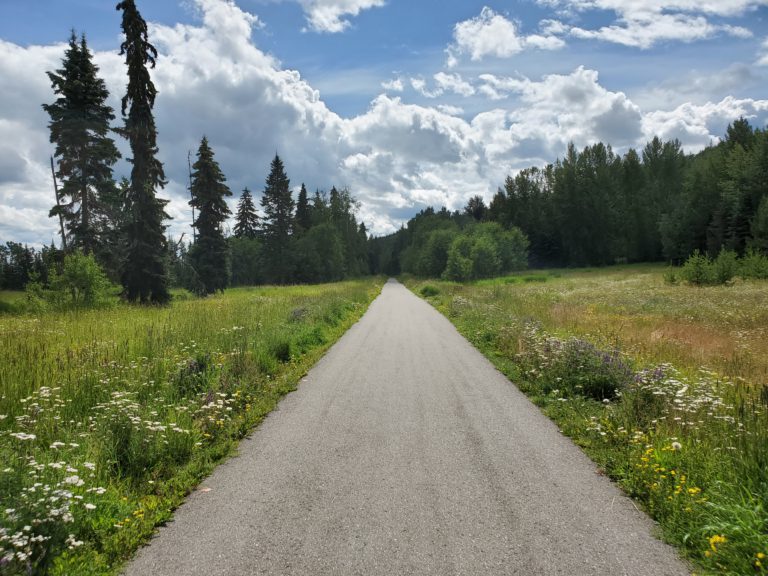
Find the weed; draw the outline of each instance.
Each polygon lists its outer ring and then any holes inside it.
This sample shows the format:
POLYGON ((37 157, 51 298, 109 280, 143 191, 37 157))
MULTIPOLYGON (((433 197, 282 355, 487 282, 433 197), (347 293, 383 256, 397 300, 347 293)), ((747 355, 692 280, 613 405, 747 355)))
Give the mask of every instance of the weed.
MULTIPOLYGON (((704 289, 663 283, 664 269, 642 266, 624 266, 591 272, 567 271, 546 285, 510 285, 503 279, 468 285, 439 283, 440 296, 429 301, 441 311, 581 447, 659 522, 665 539, 675 544, 707 574, 766 574, 768 547, 768 394, 768 283, 746 282, 704 289)), ((699 254, 688 267, 689 278, 706 278, 717 267, 699 254)), ((725 254, 721 259, 722 279, 732 272, 734 256, 725 254)), ((418 283, 408 283, 418 293, 418 283)))
MULTIPOLYGON (((177 299, 167 308, 144 308, 122 304, 97 310, 62 310, 23 315, 5 314, 0 318, 0 570, 1 574, 114 574, 134 549, 151 535, 155 525, 166 520, 188 491, 271 409, 327 347, 356 319, 379 291, 379 279, 320 286, 280 288, 237 289, 204 299, 177 299)), ((87 290, 76 297, 89 298, 87 290)))

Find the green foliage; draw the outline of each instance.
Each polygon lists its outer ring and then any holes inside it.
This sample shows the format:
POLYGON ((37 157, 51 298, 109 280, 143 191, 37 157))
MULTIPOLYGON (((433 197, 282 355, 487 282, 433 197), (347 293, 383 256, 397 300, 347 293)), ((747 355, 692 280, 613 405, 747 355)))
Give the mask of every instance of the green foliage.
MULTIPOLYGON (((768 257, 755 250, 748 250, 744 257, 739 259, 735 251, 723 249, 715 259, 711 259, 697 250, 688 258, 679 272, 679 277, 689 284, 697 286, 726 284, 732 281, 734 277, 738 276, 744 279, 752 278, 757 279, 768 278, 768 257)), ((669 274, 676 277, 677 271, 670 269, 669 274)))
POLYGON ((262 256, 262 246, 261 242, 258 238, 236 237, 232 237, 228 239, 231 257, 231 284, 234 286, 251 286, 262 284, 264 280, 262 256))
POLYGON ((225 183, 226 179, 214 157, 213 151, 204 135, 201 142, 193 168, 191 187, 192 200, 188 203, 197 209, 197 217, 192 225, 197 229, 196 241, 190 250, 190 261, 197 274, 203 295, 211 294, 217 291, 223 291, 229 282, 230 270, 229 247, 223 233, 223 226, 231 212, 226 204, 225 197, 233 195, 225 183))
POLYGON ((740 261, 738 275, 746 279, 768 279, 768 257, 763 253, 750 249, 740 261))
POLYGON ((113 220, 109 200, 114 194, 115 184, 112 177, 112 167, 121 156, 110 136, 110 121, 114 120, 113 109, 106 104, 109 94, 104 81, 98 77, 98 68, 94 63, 84 35, 78 40, 73 30, 61 69, 47 73, 57 98, 54 103, 43 105, 50 118, 50 142, 56 145, 55 153, 58 165, 57 176, 60 183, 56 203, 49 215, 61 218, 65 225, 67 248, 101 255, 110 246, 109 229, 114 229, 117 223, 113 220))
POLYGON ((423 297, 427 298, 436 296, 440 294, 440 290, 435 286, 430 284, 426 284, 418 291, 423 297))
POLYGON ((768 253, 768 193, 762 199, 755 214, 754 218, 751 223, 751 231, 752 237, 749 243, 751 247, 764 253, 768 253))
MULTIPOLYGON (((505 261, 503 243, 498 246, 502 272, 526 266, 529 259, 532 266, 602 266, 617 263, 655 262, 664 259, 678 266, 696 250, 703 254, 715 255, 723 247, 741 256, 750 247, 768 252, 768 198, 765 183, 768 172, 768 129, 752 129, 746 120, 739 119, 730 126, 727 139, 692 156, 685 154, 679 141, 653 138, 640 150, 629 149, 623 157, 615 154, 609 145, 600 142, 579 150, 571 143, 562 158, 544 168, 529 168, 507 178, 486 209, 482 197, 472 197, 462 212, 423 210, 392 236, 373 240, 375 271, 437 277, 435 258, 428 250, 430 235, 440 229, 457 229, 464 234, 473 225, 494 223, 506 230, 519 229, 529 243, 530 258, 512 265, 505 261)), ((447 277, 464 278, 487 274, 492 264, 467 273, 464 261, 455 253, 447 277)), ((489 251, 484 249, 485 264, 489 251)))
POLYGON ((165 521, 186 496, 278 402, 330 345, 359 317, 380 289, 380 282, 371 280, 310 287, 237 289, 205 299, 174 300, 168 308, 139 307, 120 304, 108 309, 41 313, 36 317, 3 315, 0 319, 0 416, 0 457, 3 467, 0 495, 5 513, 0 514, 0 547, 14 559, 3 558, 1 574, 112 574, 165 521))
POLYGON ((247 238, 252 239, 256 237, 259 227, 259 220, 252 197, 250 190, 246 187, 242 192, 237 208, 234 230, 234 237, 239 238, 247 238))
POLYGON ((696 250, 686 261, 680 271, 681 278, 686 282, 693 285, 700 286, 712 284, 714 279, 711 260, 705 255, 696 250))
POLYGON ((279 284, 284 284, 290 281, 294 269, 293 258, 292 234, 294 225, 294 202, 291 196, 290 182, 286 174, 282 160, 276 155, 271 164, 271 169, 267 179, 261 202, 265 215, 263 221, 263 253, 266 272, 269 281, 279 284))
POLYGON ((733 279, 737 273, 738 267, 738 258, 736 252, 732 250, 722 250, 712 262, 712 270, 711 274, 713 283, 718 284, 725 284, 733 279))
POLYGON ((122 0, 116 8, 123 11, 122 28, 125 38, 119 55, 125 55, 128 68, 128 80, 127 91, 121 102, 125 125, 119 132, 128 139, 132 154, 130 161, 132 165, 130 182, 124 201, 124 232, 125 253, 121 277, 125 296, 130 301, 139 301, 143 303, 167 303, 171 297, 168 291, 169 278, 166 263, 167 248, 163 220, 168 217, 163 208, 169 201, 156 198, 156 189, 165 186, 165 176, 162 164, 157 158, 157 134, 152 110, 157 92, 149 74, 148 65, 154 69, 158 52, 148 40, 148 31, 146 23, 136 8, 134 0, 122 0))
MULTIPOLYGON (((663 269, 620 267, 587 272, 574 270, 545 286, 508 285, 498 280, 463 285, 431 282, 441 293, 429 300, 567 434, 595 460, 600 469, 640 503, 659 524, 665 540, 678 546, 700 574, 762 574, 768 548, 766 495, 768 460, 768 387, 761 385, 766 367, 765 338, 739 337, 739 353, 724 355, 721 350, 732 345, 732 333, 759 334, 766 322, 766 287, 764 282, 739 283, 731 287, 703 290, 665 285, 658 281, 663 269), (655 335, 684 333, 685 343, 655 335), (634 358, 616 351, 618 346, 633 351, 634 358)), ((424 283, 414 283, 411 287, 418 293, 424 283)))
POLYGON ((473 244, 472 239, 465 235, 459 235, 453 242, 448 254, 448 258, 445 270, 442 275, 444 279, 456 281, 464 281, 469 280, 472 276, 473 263, 471 259, 471 255, 473 244))
POLYGON ((38 303, 42 300, 57 310, 100 307, 114 304, 114 287, 92 254, 86 255, 79 251, 65 255, 61 270, 52 269, 49 274, 49 289, 44 291, 39 283, 33 282, 27 286, 28 301, 33 308, 41 309, 38 303))

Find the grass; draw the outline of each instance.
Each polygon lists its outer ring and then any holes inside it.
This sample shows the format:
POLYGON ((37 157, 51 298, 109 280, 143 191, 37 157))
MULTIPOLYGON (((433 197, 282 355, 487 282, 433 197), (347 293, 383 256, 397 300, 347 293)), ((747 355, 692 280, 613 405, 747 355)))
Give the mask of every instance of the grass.
POLYGON ((115 574, 123 563, 184 498, 279 401, 318 358, 361 315, 381 288, 381 280, 370 279, 322 286, 238 289, 202 300, 180 298, 167 308, 147 308, 122 305, 104 310, 69 313, 0 316, 0 574, 115 574))
POLYGON ((768 336, 768 281, 737 281, 732 286, 698 287, 665 284, 663 267, 626 266, 594 270, 565 270, 532 275, 542 280, 525 281, 523 275, 464 285, 437 281, 406 280, 417 295, 428 285, 426 298, 448 318, 613 478, 659 522, 663 538, 679 547, 697 566, 697 574, 768 574, 768 336))

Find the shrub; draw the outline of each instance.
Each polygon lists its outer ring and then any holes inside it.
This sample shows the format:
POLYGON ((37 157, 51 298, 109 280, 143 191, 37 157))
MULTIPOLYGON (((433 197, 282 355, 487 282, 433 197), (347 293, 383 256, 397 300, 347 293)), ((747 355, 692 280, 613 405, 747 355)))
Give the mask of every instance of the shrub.
POLYGON ((433 297, 439 295, 440 293, 439 289, 429 283, 421 288, 420 293, 423 297, 433 297))
POLYGON ((716 284, 724 284, 733 279, 737 272, 738 267, 737 254, 731 250, 722 250, 712 263, 712 281, 716 284))
POLYGON ((768 257, 756 250, 750 248, 740 261, 738 275, 745 279, 749 278, 758 279, 768 279, 768 257))
POLYGON ((713 275, 711 261, 706 255, 701 254, 699 250, 695 250, 693 254, 687 259, 680 271, 680 275, 683 280, 692 285, 701 286, 711 284, 713 275))
POLYGON ((86 255, 79 251, 66 255, 60 272, 52 268, 49 274, 50 289, 45 295, 45 299, 55 307, 60 309, 104 306, 110 302, 110 291, 113 287, 103 270, 92 255, 86 255))

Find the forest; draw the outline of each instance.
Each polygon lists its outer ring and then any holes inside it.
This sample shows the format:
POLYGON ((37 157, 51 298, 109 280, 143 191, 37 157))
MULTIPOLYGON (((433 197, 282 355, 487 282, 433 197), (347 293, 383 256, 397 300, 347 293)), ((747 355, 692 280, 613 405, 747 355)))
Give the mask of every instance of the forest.
POLYGON ((47 72, 56 100, 43 106, 49 118, 55 197, 49 216, 57 222, 60 242, 38 249, 10 241, 0 244, 0 289, 21 290, 31 284, 44 291, 67 276, 91 276, 120 287, 122 297, 129 302, 164 303, 170 299, 170 287, 183 287, 201 296, 239 285, 317 283, 373 274, 412 274, 460 281, 489 277, 528 267, 578 267, 640 262, 681 263, 696 252, 714 257, 723 249, 738 256, 768 251, 768 134, 742 117, 729 124, 723 138, 695 155, 686 154, 679 141, 654 138, 642 149, 616 154, 608 143, 597 142, 579 150, 571 143, 563 157, 544 167, 531 167, 509 176, 487 205, 482 196, 471 197, 463 210, 425 208, 393 234, 373 238, 356 216, 358 204, 350 189, 308 192, 303 182, 295 199, 282 157, 274 155, 258 204, 249 188, 242 190, 234 215, 225 200, 232 195, 211 143, 203 134, 190 175, 189 204, 193 212, 192 238, 168 238, 166 201, 157 195, 167 183, 159 158, 153 110, 157 92, 148 71, 157 64, 157 49, 149 42, 148 28, 132 0, 117 5, 123 11, 121 55, 125 56, 128 84, 121 102, 122 125, 114 126, 115 112, 107 103, 109 94, 83 33, 79 38, 73 30, 59 70, 47 72), (131 177, 115 178, 114 167, 121 156, 112 136, 124 137, 130 146, 131 177))
MULTIPOLYGON (((389 274, 409 273, 457 280, 490 276, 478 270, 459 276, 447 263, 463 245, 459 237, 468 235, 483 236, 483 230, 512 231, 519 230, 529 243, 529 264, 533 267, 578 267, 641 262, 683 263, 695 251, 715 257, 722 249, 738 254, 768 251, 768 132, 753 128, 745 118, 739 118, 729 125, 721 141, 694 155, 686 155, 678 141, 651 140, 640 152, 631 148, 621 157, 608 144, 596 143, 580 151, 571 143, 564 157, 543 168, 531 167, 508 177, 487 206, 481 196, 472 197, 463 211, 424 209, 393 235, 370 240, 373 269, 389 274)), ((490 269, 496 274, 508 271, 494 259, 490 269)))

